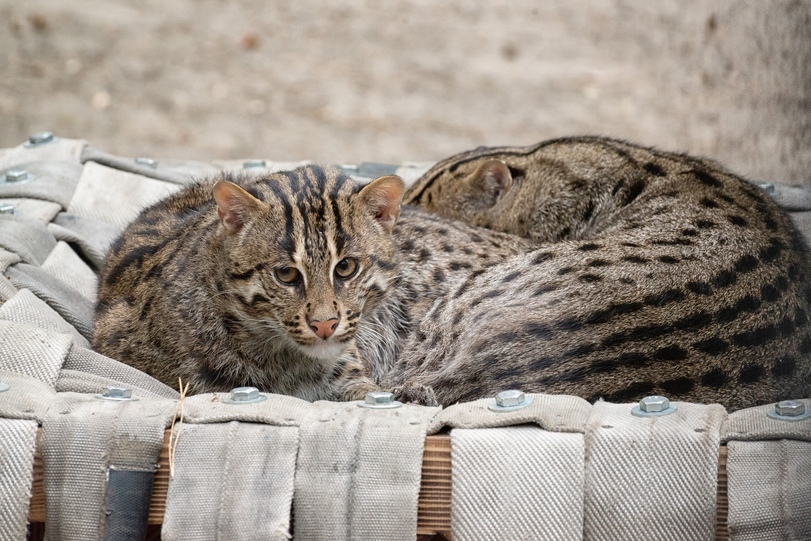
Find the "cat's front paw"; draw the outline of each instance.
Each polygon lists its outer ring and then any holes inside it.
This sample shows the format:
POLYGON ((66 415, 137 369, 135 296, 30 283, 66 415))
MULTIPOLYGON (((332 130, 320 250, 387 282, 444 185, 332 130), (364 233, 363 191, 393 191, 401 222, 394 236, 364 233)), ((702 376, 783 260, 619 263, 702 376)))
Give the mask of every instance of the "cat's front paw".
POLYGON ((396 387, 390 390, 395 395, 395 399, 401 402, 406 403, 425 406, 439 406, 435 393, 432 387, 420 384, 407 384, 396 387))

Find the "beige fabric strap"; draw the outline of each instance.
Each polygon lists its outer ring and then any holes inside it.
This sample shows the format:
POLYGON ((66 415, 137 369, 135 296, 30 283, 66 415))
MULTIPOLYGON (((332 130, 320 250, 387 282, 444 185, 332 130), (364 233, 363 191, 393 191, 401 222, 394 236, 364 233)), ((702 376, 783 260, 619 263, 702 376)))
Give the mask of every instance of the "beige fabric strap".
POLYGON ((533 400, 529 406, 515 411, 492 411, 487 407, 494 403, 494 398, 483 399, 451 406, 441 411, 434 419, 429 428, 429 433, 436 433, 446 427, 457 428, 476 428, 501 427, 529 423, 536 424, 548 431, 561 432, 582 432, 590 414, 592 406, 586 401, 578 397, 561 395, 527 394, 527 399, 533 400))
MULTIPOLYGON (((761 406, 753 407, 731 413, 725 425, 722 437, 722 441, 750 441, 780 439, 791 439, 807 441, 811 442, 811 419, 795 422, 781 420, 770 417, 768 413, 774 410, 774 403, 761 406)), ((805 405, 806 411, 811 411, 811 398, 806 398, 801 400, 805 405)))
POLYGON ((13 217, 39 221, 46 224, 53 220, 58 213, 62 211, 62 207, 57 203, 32 199, 18 198, 8 198, 0 197, 0 204, 9 205, 13 206, 13 217))
POLYGON ((38 163, 46 161, 57 162, 63 162, 79 164, 86 142, 82 140, 57 138, 53 141, 42 145, 32 146, 27 143, 15 147, 0 149, 0 169, 5 169, 31 163, 38 163))
POLYGON ((727 468, 729 501, 728 526, 731 541, 759 541, 763 540, 796 541, 811 539, 811 443, 806 441, 776 440, 772 441, 732 441, 728 443, 727 468))
POLYGON ((228 423, 198 425, 185 423, 181 428, 176 425, 175 430, 181 430, 175 458, 175 474, 169 485, 166 512, 162 529, 162 539, 166 541, 181 540, 285 540, 289 539, 291 500, 293 496, 296 451, 298 444, 298 429, 294 427, 282 427, 232 421, 228 423))
MULTIPOLYGON (((66 321, 52 308, 28 289, 20 289, 13 297, 0 306, 0 320, 6 320, 35 328, 42 332, 64 334, 70 336, 77 345, 83 347, 90 347, 88 340, 66 321)), ((42 345, 31 344, 20 348, 40 348, 42 345)))
POLYGON ((437 408, 423 408, 405 405, 397 409, 373 410, 358 407, 357 403, 315 402, 302 424, 296 475, 296 489, 294 507, 295 521, 295 539, 302 541, 343 539, 348 540, 378 539, 412 541, 416 537, 417 507, 424 440, 428 424, 437 412, 437 408))
MULTIPOLYGON (((4 249, 0 247, 0 273, 5 273, 6 269, 10 266, 19 263, 21 260, 17 254, 4 249)), ((0 275, 7 283, 8 279, 2 274, 0 275)))
POLYGON ((718 453, 721 425, 727 413, 718 405, 705 406, 676 402, 678 409, 670 415, 642 418, 631 415, 631 405, 596 402, 587 426, 586 439, 586 455, 584 540, 692 540, 714 540, 718 453))
POLYGON ((495 429, 455 429, 451 432, 452 484, 451 528, 453 541, 463 541, 503 539, 537 539, 582 540, 583 514, 584 439, 582 434, 549 432, 534 426, 518 426, 495 429))
POLYGON ((73 198, 68 208, 68 213, 83 217, 101 221, 121 229, 134 219, 143 208, 177 191, 181 185, 153 179, 107 167, 93 162, 87 162, 84 167, 73 198))
POLYGON ((94 271, 77 254, 65 241, 58 241, 55 248, 42 265, 41 269, 57 280, 64 286, 72 288, 84 298, 92 303, 96 301, 97 284, 98 280, 94 271))
POLYGON ((7 270, 7 276, 17 289, 28 289, 48 305, 84 337, 86 341, 90 340, 92 333, 94 306, 93 302, 81 294, 75 289, 39 267, 23 263, 19 263, 7 270))
MULTIPOLYGON (((71 346, 72 342, 70 335, 52 333, 39 327, 0 320, 0 370, 4 370, 35 378, 47 384, 50 388, 54 387, 64 360, 71 346)), ((0 308, 1 313, 9 303, 7 303, 0 308)))
POLYGON ((75 346, 68 351, 56 384, 57 392, 74 392, 97 393, 109 385, 121 385, 132 388, 135 393, 141 396, 160 397, 174 399, 178 397, 178 392, 144 373, 136 369, 88 349, 75 346))
POLYGON ((87 162, 91 161, 115 169, 128 172, 163 181, 179 184, 187 184, 204 176, 215 173, 218 169, 210 163, 188 160, 175 160, 163 158, 157 159, 136 159, 129 157, 122 157, 107 153, 87 145, 82 155, 82 161, 87 162))
POLYGON ((96 220, 65 213, 60 213, 47 227, 57 240, 72 244, 80 250, 83 256, 93 264, 96 269, 100 268, 110 245, 121 232, 121 228, 96 220))
POLYGON ((51 405, 52 400, 55 395, 53 388, 48 384, 36 378, 14 372, 0 370, 0 382, 8 385, 8 389, 0 394, 0 418, 41 421, 45 416, 51 405))
POLYGON ((782 209, 794 212, 811 210, 811 189, 807 186, 794 186, 781 183, 770 182, 768 183, 758 183, 765 187, 765 191, 773 198, 782 209))
POLYGON ((33 421, 0 419, 0 541, 22 541, 26 540, 29 503, 32 491, 34 454, 36 445, 37 423, 33 421))
POLYGON ((82 170, 80 163, 44 161, 45 162, 32 162, 17 164, 15 168, 22 168, 26 171, 28 176, 26 182, 14 183, 0 183, 0 198, 13 197, 35 199, 57 203, 62 209, 66 208, 72 196, 82 170))
POLYGON ((106 487, 108 470, 112 468, 133 471, 154 471, 163 441, 165 428, 175 409, 175 401, 141 398, 137 401, 115 401, 98 399, 92 395, 60 393, 53 399, 51 407, 42 422, 43 429, 41 443, 44 471, 43 483, 46 499, 46 541, 59 541, 104 539, 106 519, 105 510, 106 487))
MULTIPOLYGON (((727 465, 729 504, 728 524, 732 540, 790 540, 811 539, 811 418, 795 421, 776 419, 767 415, 775 409, 773 404, 733 412, 729 417, 723 437, 727 442, 727 465)), ((806 409, 811 411, 811 399, 804 399, 806 409)))
POLYGON ((21 218, 0 217, 0 247, 18 255, 23 262, 38 266, 43 263, 56 245, 56 241, 53 236, 48 230, 47 226, 38 220, 21 218))

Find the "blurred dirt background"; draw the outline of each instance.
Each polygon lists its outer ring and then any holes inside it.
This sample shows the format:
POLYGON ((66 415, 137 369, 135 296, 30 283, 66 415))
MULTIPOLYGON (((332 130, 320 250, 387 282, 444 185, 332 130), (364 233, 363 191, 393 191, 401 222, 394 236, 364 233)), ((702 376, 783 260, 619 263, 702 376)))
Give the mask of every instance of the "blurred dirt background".
POLYGON ((543 2, 528 0, 390 0, 318 1, 216 0, 0 0, 0 147, 16 146, 32 132, 46 129, 64 137, 83 138, 100 149, 122 155, 200 159, 265 158, 275 160, 309 159, 329 163, 432 161, 478 145, 527 144, 562 135, 602 134, 717 158, 736 172, 757 179, 811 183, 811 1, 709 0, 574 0, 543 2))

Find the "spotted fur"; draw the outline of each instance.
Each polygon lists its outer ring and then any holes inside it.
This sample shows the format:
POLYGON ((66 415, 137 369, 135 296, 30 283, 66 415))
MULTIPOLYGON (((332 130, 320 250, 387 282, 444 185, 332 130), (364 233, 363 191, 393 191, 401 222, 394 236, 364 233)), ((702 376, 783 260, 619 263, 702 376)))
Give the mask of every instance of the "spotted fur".
POLYGON ((399 210, 404 186, 398 177, 383 177, 363 186, 334 169, 311 166, 261 177, 223 175, 186 188, 143 211, 112 246, 101 274, 93 342, 95 349, 144 371, 173 387, 181 376, 193 392, 224 391, 246 385, 310 400, 327 399, 350 400, 364 397, 393 366, 405 339, 435 300, 473 272, 528 249, 531 243, 505 234, 483 230, 411 209, 399 210))
POLYGON ((399 378, 407 380, 401 393, 409 395, 409 385, 432 388, 443 405, 486 396, 507 388, 578 395, 590 400, 632 401, 657 392, 675 399, 720 403, 731 409, 811 395, 811 268, 807 246, 790 221, 760 189, 707 160, 645 148, 615 140, 589 137, 555 140, 528 147, 481 148, 452 157, 436 165, 408 190, 404 201, 437 214, 534 240, 538 247, 471 276, 459 284, 421 325, 404 351, 399 378))

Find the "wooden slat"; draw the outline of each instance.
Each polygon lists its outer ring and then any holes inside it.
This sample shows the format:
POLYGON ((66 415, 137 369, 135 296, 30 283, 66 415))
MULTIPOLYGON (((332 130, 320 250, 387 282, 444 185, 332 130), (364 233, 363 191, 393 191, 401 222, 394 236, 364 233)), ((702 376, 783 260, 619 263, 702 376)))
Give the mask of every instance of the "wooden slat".
POLYGON ((446 532, 446 537, 450 538, 451 455, 450 450, 450 438, 447 434, 426 437, 423 457, 422 476, 418 507, 418 534, 434 534, 438 532, 446 532))
MULTIPOLYGON (((418 510, 418 535, 422 538, 436 535, 436 539, 450 538, 451 472, 450 438, 448 434, 426 436, 418 510)), ((167 429, 165 436, 155 480, 149 514, 149 524, 158 526, 162 522, 169 482, 168 451, 169 433, 167 429)), ((729 539, 727 528, 727 514, 728 510, 726 465, 727 449, 723 445, 719 450, 717 504, 716 540, 725 541, 729 539)), ((34 476, 33 491, 28 520, 33 523, 41 523, 45 521, 45 499, 43 489, 43 468, 38 439, 37 449, 34 459, 34 476)))

